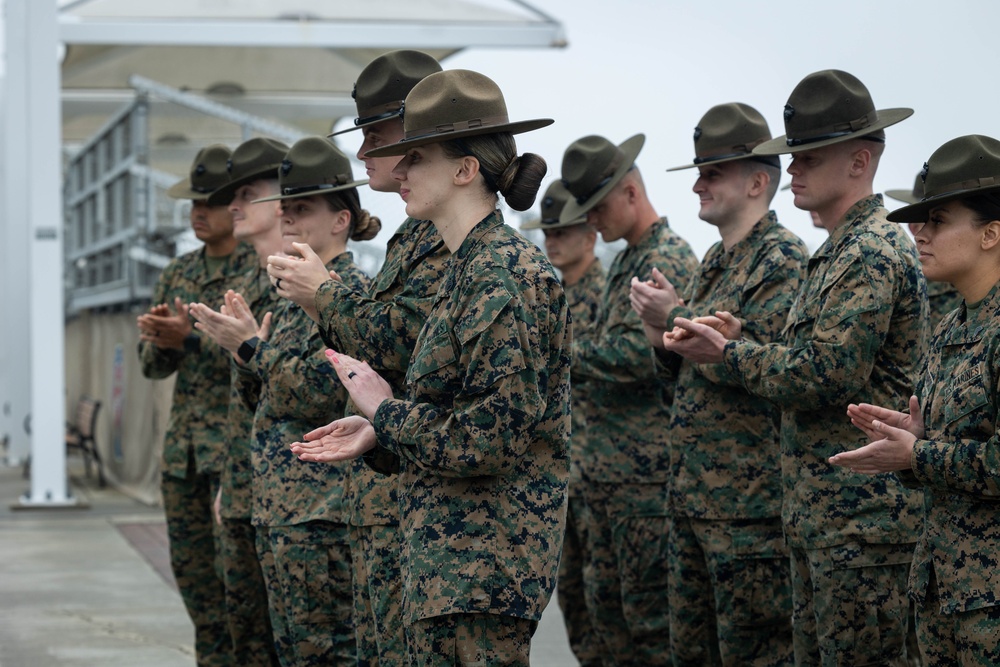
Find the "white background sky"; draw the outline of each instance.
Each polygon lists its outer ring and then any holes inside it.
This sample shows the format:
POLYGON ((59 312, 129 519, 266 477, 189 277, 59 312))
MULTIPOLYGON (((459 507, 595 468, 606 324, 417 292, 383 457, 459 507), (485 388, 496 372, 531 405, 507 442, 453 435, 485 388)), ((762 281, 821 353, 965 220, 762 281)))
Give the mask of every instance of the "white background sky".
MULTIPOLYGON (((925 0, 839 0, 835 3, 800 0, 715 0, 527 0, 564 24, 569 46, 563 49, 504 50, 471 48, 446 60, 444 67, 473 69, 492 77, 504 92, 512 120, 551 116, 557 122, 548 128, 518 136, 519 150, 539 153, 550 163, 548 181, 558 176, 563 150, 578 137, 600 133, 618 144, 636 132, 646 133, 647 143, 637 160, 655 207, 690 242, 699 258, 718 237, 715 229, 697 219, 697 197, 690 191, 696 171, 664 172, 669 167, 689 163, 694 156, 692 132, 702 114, 715 104, 739 100, 755 107, 768 119, 773 135, 783 134, 782 110, 792 89, 808 73, 833 67, 851 72, 868 86, 877 108, 912 107, 913 117, 887 130, 887 149, 875 182, 876 190, 911 187, 914 177, 934 149, 953 137, 973 133, 1000 136, 1000 92, 995 71, 1000 4, 992 0, 954 0, 944 3, 925 0)), ((825 232, 812 230, 808 215, 792 206, 790 192, 778 192, 773 205, 782 221, 815 249, 825 239, 825 232)), ((398 201, 384 196, 365 199, 391 229, 403 215, 398 201)), ((340 144, 350 151, 358 149, 353 138, 340 144)), ((900 204, 887 199, 889 209, 900 204)))

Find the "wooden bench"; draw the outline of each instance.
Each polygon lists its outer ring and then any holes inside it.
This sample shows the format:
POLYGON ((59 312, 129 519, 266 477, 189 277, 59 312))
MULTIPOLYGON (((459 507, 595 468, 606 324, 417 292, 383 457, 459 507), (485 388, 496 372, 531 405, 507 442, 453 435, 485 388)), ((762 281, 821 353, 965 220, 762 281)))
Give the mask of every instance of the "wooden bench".
POLYGON ((84 458, 85 470, 88 479, 91 474, 91 458, 93 458, 97 469, 99 484, 103 488, 106 484, 102 463, 95 439, 95 433, 98 413, 101 406, 101 401, 82 396, 77 403, 73 421, 67 423, 65 439, 67 448, 76 448, 80 450, 84 458))

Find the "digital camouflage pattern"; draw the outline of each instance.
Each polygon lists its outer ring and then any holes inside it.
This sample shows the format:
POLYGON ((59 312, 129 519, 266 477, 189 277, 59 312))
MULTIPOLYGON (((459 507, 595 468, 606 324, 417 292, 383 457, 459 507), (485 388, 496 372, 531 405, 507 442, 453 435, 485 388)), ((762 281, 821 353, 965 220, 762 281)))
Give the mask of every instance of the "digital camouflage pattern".
MULTIPOLYGON (((247 401, 253 396, 254 405, 250 407, 240 394, 240 376, 236 362, 231 360, 231 378, 227 446, 221 477, 221 514, 224 520, 219 530, 230 633, 232 637, 235 662, 240 665, 265 667, 278 664, 268 611, 267 591, 256 550, 255 529, 251 522, 252 495, 251 438, 254 414, 260 391, 260 378, 248 378, 247 401)), ((258 264, 244 274, 242 283, 232 288, 243 296, 258 322, 262 321, 267 312, 274 311, 281 300, 271 284, 265 268, 258 264)))
POLYGON ((927 344, 927 311, 926 288, 913 243, 900 226, 886 222, 881 195, 872 195, 857 202, 808 262, 807 275, 789 314, 782 344, 759 344, 750 340, 727 342, 724 353, 725 367, 749 392, 772 401, 782 409, 781 429, 783 497, 783 523, 789 545, 805 548, 829 547, 858 540, 876 544, 907 544, 915 541, 920 521, 920 496, 904 489, 893 474, 863 475, 826 462, 831 455, 866 444, 868 439, 846 417, 847 404, 864 402, 901 409, 916 383, 927 344))
MULTIPOLYGON (((974 310, 963 305, 944 319, 933 340, 926 370, 916 392, 921 401, 926 437, 916 441, 911 459, 912 469, 900 475, 907 483, 920 485, 924 489, 925 503, 924 531, 917 545, 909 586, 919 605, 924 603, 932 578, 936 580, 936 595, 943 622, 961 624, 962 613, 1000 605, 1000 511, 1000 477, 996 473, 996 463, 1000 449, 1000 287, 996 286, 974 310)), ((994 626, 992 640, 996 652, 999 627, 994 626)))
MULTIPOLYGON (((316 303, 324 340, 331 348, 366 361, 389 382, 395 396, 406 394, 405 375, 418 333, 427 319, 440 287, 450 254, 432 222, 407 218, 389 241, 384 262, 367 295, 348 289, 332 281, 326 283, 317 291, 316 303)), ((379 473, 366 465, 362 457, 352 461, 344 482, 344 506, 350 528, 355 577, 354 584, 355 612, 359 654, 362 666, 403 664, 406 660, 401 607, 400 543, 398 534, 399 504, 397 494, 398 476, 379 473)), ((348 414, 360 414, 349 401, 348 414)))
POLYGON ((962 305, 963 301, 961 294, 949 283, 936 281, 927 281, 927 287, 930 321, 929 331, 932 335, 936 330, 938 325, 947 314, 962 305))
POLYGON ((439 667, 443 666, 442 655, 454 659, 446 664, 473 666, 506 667, 528 667, 531 638, 537 627, 537 622, 523 619, 481 614, 453 614, 419 621, 408 629, 407 638, 413 649, 412 659, 407 663, 410 667, 439 667))
MULTIPOLYGON (((162 349, 144 341, 139 344, 139 355, 142 373, 146 378, 161 379, 177 373, 170 416, 164 440, 161 468, 166 474, 182 478, 187 475, 189 451, 193 453, 198 473, 220 474, 225 443, 229 396, 230 354, 198 331, 192 331, 200 340, 200 350, 196 353, 182 350, 162 349)), ((206 265, 203 248, 183 255, 171 261, 162 271, 154 291, 152 304, 167 304, 173 309, 175 297, 180 297, 183 303, 201 302, 217 307, 222 303, 225 291, 240 281, 240 276, 257 263, 256 255, 249 245, 240 243, 229 257, 210 275, 206 265)))
MULTIPOLYGON (((671 612, 670 627, 675 665, 789 665, 792 657, 790 572, 781 527, 780 409, 716 372, 714 365, 697 365, 666 352, 659 357, 677 378, 669 432, 671 467, 670 587, 671 612)), ((691 318, 726 310, 744 322, 743 337, 762 344, 779 340, 792 302, 802 280, 808 252, 802 240, 780 225, 772 210, 728 251, 720 241, 710 248, 684 296, 686 305, 672 310, 665 327, 672 330, 674 317, 691 318)))
MULTIPOLYGON (((343 416, 348 397, 327 358, 318 327, 299 305, 283 299, 275 309, 268 341, 260 341, 251 360, 240 369, 240 393, 249 406, 259 380, 259 396, 254 417, 251 455, 253 496, 252 521, 257 531, 258 552, 268 592, 268 603, 275 644, 282 665, 326 665, 356 654, 351 599, 350 555, 346 523, 341 500, 343 478, 347 464, 310 463, 298 460, 288 446, 307 432, 343 416)), ((368 288, 368 278, 353 263, 350 252, 344 252, 327 263, 327 269, 337 271, 345 284, 362 291, 368 288)))
MULTIPOLYGON (((301 307, 288 300, 282 300, 274 311, 269 339, 259 343, 253 357, 240 371, 240 392, 249 405, 256 379, 260 381, 259 399, 256 405, 252 436, 253 498, 253 521, 256 526, 292 525, 317 520, 344 522, 341 493, 345 464, 312 463, 300 461, 290 450, 289 444, 301 439, 305 433, 343 416, 347 395, 325 355, 325 348, 317 326, 301 307)), ((331 260, 326 267, 338 273, 346 285, 358 290, 367 290, 368 278, 353 263, 351 253, 345 252, 331 260)))
MULTIPOLYGON (((782 494, 780 472, 779 409, 769 401, 753 395, 711 365, 696 365, 672 354, 668 356, 677 379, 669 431, 671 466, 671 510, 681 515, 702 519, 724 520, 780 517, 782 494)), ((684 297, 687 304, 672 311, 665 327, 672 330, 674 317, 690 318, 727 310, 742 321, 744 338, 761 344, 780 340, 791 304, 800 286, 809 252, 803 241, 779 224, 773 210, 757 223, 748 235, 727 252, 720 241, 710 248, 684 297)))
MULTIPOLYGON (((252 506, 251 438, 255 410, 260 393, 260 378, 248 376, 245 381, 241 381, 238 367, 229 354, 231 370, 230 401, 228 410, 227 443, 221 477, 221 515, 227 518, 250 518, 252 506)), ((266 312, 274 312, 282 300, 271 284, 266 269, 257 265, 245 274, 240 284, 233 285, 233 289, 243 296, 258 323, 262 322, 266 312)))
MULTIPOLYGON (((199 665, 229 665, 232 658, 223 581, 217 560, 218 547, 211 507, 218 484, 225 443, 228 402, 229 354, 195 329, 191 331, 199 340, 198 351, 162 349, 150 343, 140 341, 138 351, 143 376, 153 379, 164 379, 176 373, 171 410, 163 445, 161 461, 161 487, 170 543, 171 566, 185 605, 195 627, 195 651, 199 665)), ((153 296, 153 304, 167 303, 173 310, 175 297, 180 297, 183 303, 200 302, 220 304, 227 289, 257 261, 253 249, 245 244, 238 244, 233 252, 210 271, 202 248, 185 254, 171 261, 160 274, 153 296)))
POLYGON ((566 299, 554 271, 537 247, 503 224, 502 214, 494 211, 473 229, 453 257, 431 313, 418 338, 407 372, 407 396, 381 402, 373 421, 379 446, 399 460, 404 622, 456 613, 481 613, 537 620, 553 592, 564 527, 570 424, 569 356, 570 332, 566 299))
POLYGON ((669 476, 669 460, 666 443, 674 379, 658 375, 655 354, 645 335, 641 320, 628 301, 632 276, 647 280, 653 267, 657 267, 673 285, 684 287, 699 265, 687 242, 671 230, 665 218, 652 226, 640 240, 617 255, 608 273, 600 314, 591 336, 574 342, 572 364, 573 381, 588 381, 592 411, 587 420, 586 454, 580 456, 580 471, 584 481, 603 483, 667 483, 669 476))

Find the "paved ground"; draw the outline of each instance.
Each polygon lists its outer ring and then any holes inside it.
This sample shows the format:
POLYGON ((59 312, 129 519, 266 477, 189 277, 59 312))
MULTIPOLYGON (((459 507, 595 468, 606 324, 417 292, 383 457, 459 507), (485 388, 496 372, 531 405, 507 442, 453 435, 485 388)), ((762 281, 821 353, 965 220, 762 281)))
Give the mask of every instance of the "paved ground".
MULTIPOLYGON (((194 665, 191 626, 170 575, 162 510, 141 505, 112 489, 99 489, 82 475, 82 465, 70 458, 71 483, 76 495, 87 503, 86 509, 40 510, 11 509, 29 486, 19 468, 0 467, 0 667, 190 667, 194 665)), ((577 665, 569 650, 557 604, 551 603, 543 616, 533 644, 532 663, 543 667, 573 667, 577 665)))

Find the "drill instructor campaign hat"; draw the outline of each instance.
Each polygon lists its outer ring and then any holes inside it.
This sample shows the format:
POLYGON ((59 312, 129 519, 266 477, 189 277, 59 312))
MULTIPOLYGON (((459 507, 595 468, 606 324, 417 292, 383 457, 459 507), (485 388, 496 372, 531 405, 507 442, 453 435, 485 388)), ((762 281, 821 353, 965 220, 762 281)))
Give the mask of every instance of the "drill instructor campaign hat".
POLYGON ((895 108, 876 110, 869 91, 861 81, 849 73, 838 70, 823 70, 806 76, 793 90, 784 109, 784 121, 786 134, 758 146, 752 151, 757 155, 776 155, 800 152, 864 137, 904 120, 914 113, 910 108, 895 108))
POLYGON ((355 99, 358 116, 354 121, 353 126, 327 135, 331 137, 349 132, 393 118, 403 116, 403 103, 407 95, 417 83, 429 75, 442 70, 440 64, 432 57, 425 53, 414 50, 397 50, 385 54, 375 59, 364 68, 359 75, 351 95, 355 99))
POLYGON ((167 190, 167 196, 176 199, 207 200, 211 193, 228 182, 227 163, 231 155, 230 149, 222 144, 214 144, 203 148, 197 153, 191 166, 189 176, 176 183, 167 190))
POLYGON ((934 152, 925 164, 920 176, 923 184, 923 196, 918 202, 892 211, 886 218, 893 222, 926 222, 929 210, 937 205, 953 200, 976 195, 997 192, 1000 188, 1000 141, 984 135, 966 135, 946 142, 934 152))
POLYGON ((635 159, 644 145, 645 135, 640 133, 633 136, 617 146, 607 139, 597 135, 588 135, 573 142, 564 153, 562 165, 562 182, 572 196, 560 214, 560 220, 571 220, 583 215, 600 203, 633 167, 635 159))
POLYGON ((495 82, 480 73, 467 70, 455 69, 430 74, 414 86, 405 99, 403 116, 404 138, 399 142, 367 151, 365 157, 380 157, 392 155, 404 155, 409 149, 438 142, 485 134, 506 133, 516 134, 530 131, 553 124, 552 118, 510 122, 503 94, 495 82))
POLYGON ((267 138, 252 138, 239 146, 234 150, 227 164, 227 170, 230 181, 212 193, 208 199, 208 203, 213 206, 229 204, 233 199, 237 190, 241 187, 260 179, 278 179, 277 170, 289 147, 282 142, 267 138))
POLYGON ((922 178, 920 173, 918 173, 915 180, 912 190, 894 189, 885 190, 885 195, 892 198, 907 204, 912 204, 916 203, 922 199, 924 190, 922 178))
POLYGON ((253 202, 272 201, 320 195, 358 187, 368 183, 368 179, 354 181, 350 160, 329 138, 318 136, 304 138, 296 142, 286 154, 277 170, 279 185, 279 194, 257 200, 253 202))
POLYGON ((780 160, 775 156, 761 156, 753 154, 753 149, 772 138, 767 122, 755 108, 742 103, 735 102, 715 106, 705 113, 694 130, 694 142, 696 156, 691 164, 671 168, 666 171, 674 171, 738 160, 752 159, 780 168, 780 160))
POLYGON ((538 229, 547 230, 563 228, 582 224, 588 222, 585 214, 564 222, 560 220, 560 214, 564 207, 571 197, 570 194, 561 181, 557 180, 551 183, 546 190, 541 203, 541 217, 527 222, 521 226, 521 230, 529 230, 538 229))

